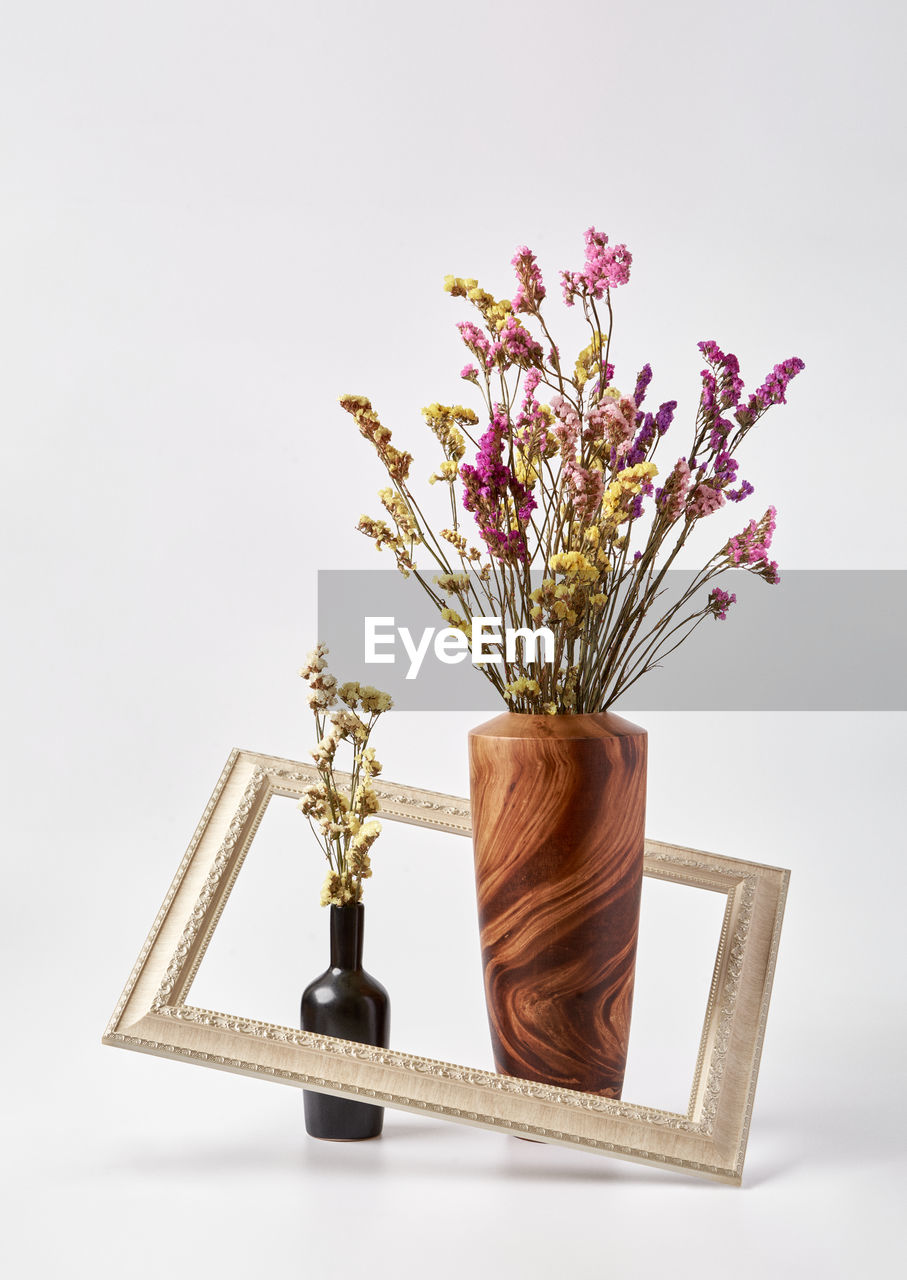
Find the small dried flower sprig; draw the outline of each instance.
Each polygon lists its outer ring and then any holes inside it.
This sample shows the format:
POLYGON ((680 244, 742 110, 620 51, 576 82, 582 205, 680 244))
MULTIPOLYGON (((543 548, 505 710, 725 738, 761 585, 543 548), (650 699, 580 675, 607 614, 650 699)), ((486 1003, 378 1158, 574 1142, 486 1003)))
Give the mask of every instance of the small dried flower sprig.
POLYGON ((363 881, 371 876, 370 850, 381 831, 381 824, 371 817, 380 807, 371 781, 381 773, 381 765, 368 741, 379 716, 393 706, 390 696, 372 687, 351 681, 338 686, 326 663, 327 647, 318 643, 299 673, 309 683, 308 706, 313 710, 318 741, 311 752, 321 780, 307 788, 298 807, 307 818, 330 866, 321 892, 321 904, 341 906, 362 901, 363 881), (341 780, 335 772, 335 760, 342 741, 352 746, 352 771, 341 780))
POLYGON ((560 273, 565 305, 581 307, 591 338, 572 363, 563 361, 541 310, 547 293, 534 253, 522 245, 512 258, 518 284, 512 300, 498 300, 471 278, 445 277, 445 291, 474 305, 477 318, 456 325, 471 358, 460 377, 483 393, 486 428, 478 435, 479 418, 470 408, 433 404, 422 411, 444 454, 428 483, 449 485, 451 520, 436 535, 408 485, 412 456, 396 449, 368 399, 352 395, 340 399, 385 466, 393 487, 379 494, 393 523, 363 515, 358 526, 381 549, 390 548, 402 573, 415 576, 449 624, 470 636, 472 617, 497 617, 513 629, 549 626, 556 640, 553 661, 515 656, 481 668, 514 711, 555 713, 602 711, 691 634, 706 617, 725 619, 737 596, 706 584, 731 569, 741 568, 777 584, 778 564, 768 556, 776 521, 773 506, 720 547, 675 602, 665 606, 665 576, 697 525, 726 504, 744 501, 754 490, 739 474, 735 452, 771 405, 785 402, 788 384, 805 366, 797 357, 778 363, 755 392, 745 397, 737 359, 710 340, 698 343, 706 365, 691 444, 655 488, 657 447, 672 425, 678 403, 666 400, 654 411, 642 408, 653 372, 647 363, 634 380, 632 393, 616 387, 610 356, 613 321, 611 290, 627 283, 633 258, 624 244, 611 245, 606 235, 591 227, 586 233, 584 267, 560 273), (484 552, 460 528, 462 508, 472 515, 484 552), (435 575, 415 563, 417 546, 435 562, 435 575), (465 462, 466 439, 475 447, 474 460, 465 462))

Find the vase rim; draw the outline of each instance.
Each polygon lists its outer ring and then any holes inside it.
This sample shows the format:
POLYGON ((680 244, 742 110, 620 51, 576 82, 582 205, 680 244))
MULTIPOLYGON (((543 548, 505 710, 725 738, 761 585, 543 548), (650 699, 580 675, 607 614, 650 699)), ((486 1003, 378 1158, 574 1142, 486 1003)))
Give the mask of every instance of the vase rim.
POLYGON ((469 736, 508 738, 554 738, 558 739, 613 738, 632 736, 646 736, 647 730, 610 711, 594 713, 572 713, 552 715, 511 712, 504 712, 469 731, 469 736))

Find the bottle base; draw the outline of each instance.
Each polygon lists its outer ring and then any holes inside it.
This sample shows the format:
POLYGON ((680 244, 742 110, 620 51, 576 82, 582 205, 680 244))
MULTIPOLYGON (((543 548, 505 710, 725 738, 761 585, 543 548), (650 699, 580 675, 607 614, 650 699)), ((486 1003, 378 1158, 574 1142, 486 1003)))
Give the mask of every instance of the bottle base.
POLYGON ((368 1104, 306 1090, 304 1094, 304 1107, 306 1131, 310 1137, 326 1141, 341 1142, 363 1141, 379 1137, 383 1130, 384 1108, 368 1104))

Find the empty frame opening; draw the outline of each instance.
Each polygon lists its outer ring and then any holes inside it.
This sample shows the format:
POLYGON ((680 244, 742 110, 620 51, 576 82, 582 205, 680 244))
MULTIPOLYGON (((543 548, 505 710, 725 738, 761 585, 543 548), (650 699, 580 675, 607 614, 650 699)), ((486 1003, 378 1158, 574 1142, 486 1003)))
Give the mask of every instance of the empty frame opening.
POLYGON ((668 1111, 687 1114, 728 895, 648 876, 644 877, 630 1043, 623 1096, 625 1100, 668 1111))

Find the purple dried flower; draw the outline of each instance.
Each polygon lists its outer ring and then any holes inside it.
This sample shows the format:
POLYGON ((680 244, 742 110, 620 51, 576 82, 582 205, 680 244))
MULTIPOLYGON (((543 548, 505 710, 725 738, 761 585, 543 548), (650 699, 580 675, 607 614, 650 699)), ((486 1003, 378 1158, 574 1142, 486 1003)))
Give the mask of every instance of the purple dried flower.
POLYGON ((655 425, 659 435, 660 436, 664 435, 671 426, 677 406, 677 401, 671 401, 665 402, 660 406, 655 418, 655 425))
POLYGON ((638 408, 642 404, 647 390, 653 376, 653 372, 650 364, 646 363, 638 375, 633 398, 638 408))
POLYGON ((743 500, 754 492, 754 487, 750 482, 743 480, 737 489, 728 489, 725 491, 727 499, 732 502, 739 502, 743 500))
POLYGON ((698 344, 700 350, 713 370, 715 376, 711 378, 715 388, 718 408, 725 409, 736 406, 743 389, 743 383, 739 376, 739 362, 736 356, 730 353, 725 354, 713 340, 705 340, 698 344))
POLYGON ((525 528, 536 505, 530 490, 515 478, 503 460, 504 442, 509 430, 509 422, 502 406, 498 405, 488 429, 481 438, 474 465, 464 464, 459 468, 463 486, 462 500, 466 509, 475 515, 482 536, 490 553, 498 559, 513 559, 525 562, 528 558, 525 528), (512 529, 514 512, 519 528, 512 529))
POLYGON ((739 465, 729 452, 722 450, 715 458, 713 464, 713 478, 720 482, 723 487, 734 481, 739 465))
POLYGON ((798 358, 791 358, 775 366, 755 395, 767 404, 772 403, 786 403, 786 390, 791 380, 801 371, 805 368, 804 362, 798 358))
POLYGON ((746 405, 739 405, 735 414, 737 422, 747 429, 772 403, 786 403, 786 390, 793 378, 806 367, 804 362, 796 356, 775 366, 763 383, 749 399, 746 405))
MULTIPOLYGON (((636 465, 645 460, 649 447, 656 436, 656 418, 650 413, 636 415, 639 428, 631 446, 627 452, 623 464, 628 467, 636 465)), ((610 459, 612 466, 617 462, 617 455, 612 451, 612 455, 610 459)))

